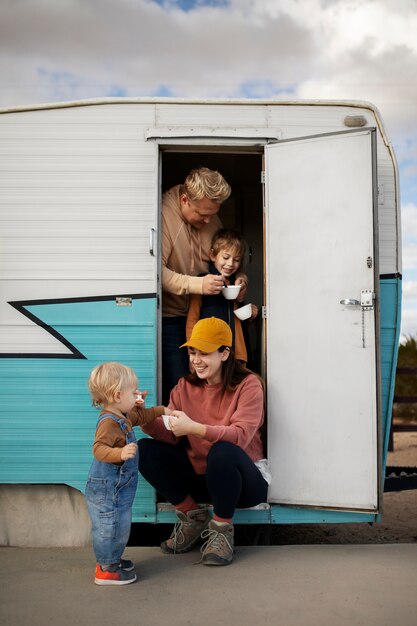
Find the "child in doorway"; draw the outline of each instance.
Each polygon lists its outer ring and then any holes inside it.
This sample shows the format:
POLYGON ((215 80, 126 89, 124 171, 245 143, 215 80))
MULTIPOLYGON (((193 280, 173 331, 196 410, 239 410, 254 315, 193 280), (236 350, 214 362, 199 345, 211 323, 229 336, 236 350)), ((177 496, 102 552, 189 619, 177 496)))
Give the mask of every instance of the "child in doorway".
MULTIPOLYGON (((227 300, 222 293, 216 295, 207 295, 191 294, 186 326, 186 336, 188 341, 194 326, 199 319, 208 318, 213 316, 221 319, 227 323, 232 329, 234 351, 237 360, 247 363, 248 355, 241 321, 233 313, 238 306, 237 300, 227 300)), ((246 246, 244 241, 236 230, 220 229, 214 235, 212 239, 209 254, 210 261, 209 268, 209 273, 222 275, 225 285, 235 285, 236 272, 240 269, 245 254, 246 246)), ((258 313, 258 308, 252 303, 252 313, 249 321, 255 318, 258 313)))
POLYGON ((131 368, 115 362, 106 362, 94 368, 90 376, 88 384, 94 406, 102 408, 97 424, 93 448, 94 459, 91 466, 86 487, 86 497, 89 514, 91 518, 93 546, 96 558, 95 583, 99 585, 124 585, 134 582, 136 578, 132 561, 121 558, 130 534, 132 506, 137 487, 138 473, 138 450, 133 426, 148 424, 165 412, 164 407, 143 408, 144 401, 138 389, 138 378, 131 368))

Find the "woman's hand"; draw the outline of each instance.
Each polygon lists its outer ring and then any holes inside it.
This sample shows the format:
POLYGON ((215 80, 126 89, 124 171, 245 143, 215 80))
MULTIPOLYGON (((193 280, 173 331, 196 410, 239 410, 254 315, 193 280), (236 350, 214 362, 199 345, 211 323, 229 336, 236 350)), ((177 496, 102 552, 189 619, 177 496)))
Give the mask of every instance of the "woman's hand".
POLYGON ((206 430, 206 426, 197 422, 193 421, 187 414, 182 411, 172 411, 172 415, 178 419, 170 419, 170 425, 173 432, 175 436, 194 435, 200 437, 204 437, 206 430))
POLYGON ((137 451, 137 444, 135 443, 131 443, 124 446, 121 450, 121 458, 124 462, 125 461, 129 459, 135 458, 137 451))

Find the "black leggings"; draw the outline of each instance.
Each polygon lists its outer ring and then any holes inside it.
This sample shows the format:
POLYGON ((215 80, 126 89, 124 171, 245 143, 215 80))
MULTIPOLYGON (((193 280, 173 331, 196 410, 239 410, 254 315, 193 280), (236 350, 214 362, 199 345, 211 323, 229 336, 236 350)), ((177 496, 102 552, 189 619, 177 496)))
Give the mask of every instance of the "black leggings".
POLYGON ((214 511, 221 518, 232 518, 236 507, 243 508, 251 507, 266 501, 268 485, 257 467, 247 454, 239 447, 231 443, 221 441, 213 444, 208 454, 206 474, 200 475, 196 473, 188 457, 185 447, 181 444, 173 445, 152 439, 142 439, 138 442, 139 448, 139 470, 147 481, 174 506, 182 503, 189 494, 198 502, 212 502, 214 511))

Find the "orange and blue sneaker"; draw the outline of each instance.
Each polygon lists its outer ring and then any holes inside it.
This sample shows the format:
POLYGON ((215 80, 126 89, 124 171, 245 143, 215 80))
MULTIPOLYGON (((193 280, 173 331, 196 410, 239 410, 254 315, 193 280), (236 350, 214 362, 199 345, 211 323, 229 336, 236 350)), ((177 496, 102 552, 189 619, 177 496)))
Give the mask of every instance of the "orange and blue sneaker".
POLYGON ((95 584, 100 585, 126 585, 135 582, 137 578, 135 572, 123 570, 120 564, 112 564, 106 567, 105 569, 97 563, 95 573, 95 584))

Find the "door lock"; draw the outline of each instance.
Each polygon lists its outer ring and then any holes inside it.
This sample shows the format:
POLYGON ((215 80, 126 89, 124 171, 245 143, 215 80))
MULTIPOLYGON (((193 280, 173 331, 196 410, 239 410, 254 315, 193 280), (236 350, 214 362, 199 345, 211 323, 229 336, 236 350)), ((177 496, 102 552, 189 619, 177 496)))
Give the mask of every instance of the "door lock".
POLYGON ((366 289, 361 291, 361 301, 352 298, 348 298, 340 300, 340 304, 347 306, 361 306, 362 310, 366 311, 367 310, 373 310, 375 298, 375 294, 372 290, 366 289))

